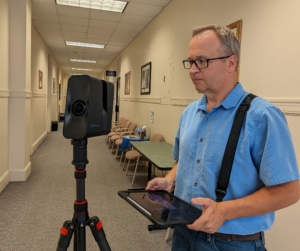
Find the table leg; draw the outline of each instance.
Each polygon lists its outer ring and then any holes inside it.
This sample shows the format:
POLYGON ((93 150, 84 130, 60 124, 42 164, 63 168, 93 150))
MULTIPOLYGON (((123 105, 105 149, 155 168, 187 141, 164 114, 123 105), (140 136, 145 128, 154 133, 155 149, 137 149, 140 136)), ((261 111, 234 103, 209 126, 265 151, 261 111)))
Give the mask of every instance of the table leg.
POLYGON ((151 179, 152 163, 149 161, 148 162, 148 181, 152 180, 151 179))

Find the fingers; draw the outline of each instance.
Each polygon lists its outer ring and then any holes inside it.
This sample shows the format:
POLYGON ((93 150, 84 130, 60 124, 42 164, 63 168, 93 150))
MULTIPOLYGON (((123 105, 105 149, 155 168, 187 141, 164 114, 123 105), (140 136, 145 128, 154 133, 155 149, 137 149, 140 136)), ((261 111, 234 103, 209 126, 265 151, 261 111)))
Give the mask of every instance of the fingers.
POLYGON ((208 198, 205 198, 199 197, 197 198, 193 198, 192 197, 191 202, 194 204, 203 206, 207 208, 209 206, 213 203, 214 203, 214 201, 208 198))
POLYGON ((159 178, 155 178, 155 179, 149 181, 145 189, 148 190, 154 190, 161 189, 162 187, 161 183, 162 183, 159 178))
POLYGON ((200 198, 194 198, 190 201, 194 204, 203 206, 202 207, 202 214, 193 224, 187 225, 187 227, 193 230, 202 231, 208 233, 213 233, 217 231, 223 224, 225 219, 224 218, 222 214, 222 212, 218 206, 217 202, 214 201, 208 198, 204 198, 198 197, 200 198))

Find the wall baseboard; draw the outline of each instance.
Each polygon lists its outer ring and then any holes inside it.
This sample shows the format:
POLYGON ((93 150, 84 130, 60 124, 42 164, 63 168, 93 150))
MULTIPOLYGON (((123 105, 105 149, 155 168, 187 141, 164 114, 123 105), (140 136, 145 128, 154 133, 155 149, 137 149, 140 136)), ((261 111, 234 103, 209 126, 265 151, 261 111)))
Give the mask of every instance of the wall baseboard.
POLYGON ((31 151, 31 156, 39 146, 47 136, 47 132, 45 132, 32 144, 31 151))
POLYGON ((8 171, 10 172, 10 180, 11 182, 20 181, 26 181, 29 176, 31 172, 31 162, 28 162, 28 163, 23 170, 12 170, 8 171))
POLYGON ((9 176, 9 171, 7 170, 0 178, 0 194, 4 188, 9 184, 10 174, 9 176))

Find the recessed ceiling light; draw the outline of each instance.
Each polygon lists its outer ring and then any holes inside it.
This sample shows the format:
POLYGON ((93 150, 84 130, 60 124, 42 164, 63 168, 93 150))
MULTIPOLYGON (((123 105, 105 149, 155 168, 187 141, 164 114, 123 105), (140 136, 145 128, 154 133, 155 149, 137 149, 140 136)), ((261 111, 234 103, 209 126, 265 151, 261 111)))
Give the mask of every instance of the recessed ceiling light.
POLYGON ((106 45, 98 44, 84 43, 80 42, 66 41, 66 45, 75 46, 84 47, 95 48, 99 48, 103 49, 105 46, 106 45))
POLYGON ((76 70, 87 71, 92 71, 92 69, 78 68, 72 68, 72 70, 76 70))
POLYGON ((56 3, 60 5, 64 5, 78 7, 94 9, 108 11, 117 12, 121 13, 124 11, 126 6, 128 2, 123 1, 107 0, 56 0, 56 3))
POLYGON ((88 60, 74 59, 70 59, 71 62, 76 62, 91 63, 95 63, 98 61, 92 60, 88 60))

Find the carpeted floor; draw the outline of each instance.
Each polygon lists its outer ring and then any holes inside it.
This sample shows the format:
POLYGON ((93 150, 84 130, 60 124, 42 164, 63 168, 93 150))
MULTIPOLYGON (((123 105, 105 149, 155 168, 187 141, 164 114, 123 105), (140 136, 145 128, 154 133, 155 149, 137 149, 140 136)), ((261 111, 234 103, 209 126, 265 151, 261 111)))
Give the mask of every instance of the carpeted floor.
MULTIPOLYGON (((71 220, 73 216, 73 205, 76 198, 76 182, 74 178, 74 166, 70 163, 73 159, 73 147, 70 140, 64 138, 62 134, 63 123, 58 123, 58 131, 51 132, 31 157, 32 169, 31 175, 26 182, 18 182, 10 183, 0 194, 0 251, 51 251, 56 250, 61 227, 65 220, 71 220)), ((104 141, 104 136, 88 138, 87 150, 89 162, 86 166, 87 177, 85 181, 85 196, 88 201, 88 207, 89 217, 98 216, 103 224, 106 237, 112 251, 166 251, 171 250, 171 242, 165 243, 166 230, 148 231, 147 226, 151 222, 142 215, 117 195, 118 191, 130 188, 132 176, 126 176, 118 161, 110 151, 104 141)), ((100 250, 94 239, 89 227, 86 227, 86 251, 93 251, 100 250)), ((146 183, 146 173, 136 178, 135 186, 145 187, 146 183)), ((73 242, 72 240, 68 250, 73 250, 73 242)))

